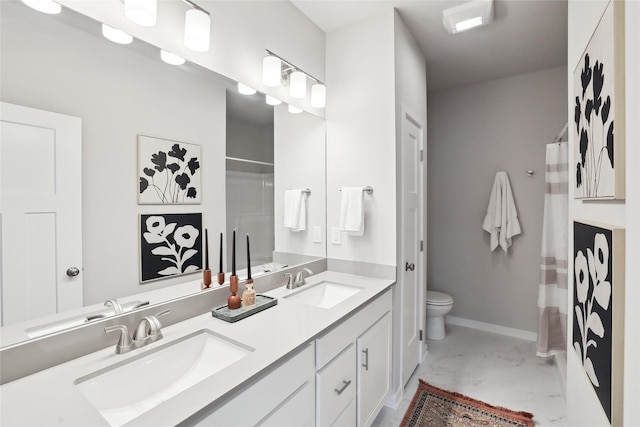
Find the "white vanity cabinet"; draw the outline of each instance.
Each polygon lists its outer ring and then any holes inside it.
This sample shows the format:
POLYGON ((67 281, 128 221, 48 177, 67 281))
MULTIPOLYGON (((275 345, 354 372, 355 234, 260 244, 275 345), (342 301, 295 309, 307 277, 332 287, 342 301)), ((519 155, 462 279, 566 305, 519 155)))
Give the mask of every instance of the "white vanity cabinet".
POLYGON ((313 427, 315 423, 315 387, 314 342, 298 353, 288 359, 239 393, 227 399, 223 399, 216 403, 215 407, 206 409, 187 420, 183 425, 187 425, 219 427, 273 426, 294 425, 302 427, 313 427))
POLYGON ((350 317, 316 340, 316 367, 318 371, 316 375, 316 427, 334 426, 369 426, 373 421, 380 410, 390 388, 391 360, 391 309, 392 305, 391 290, 386 292, 350 317))

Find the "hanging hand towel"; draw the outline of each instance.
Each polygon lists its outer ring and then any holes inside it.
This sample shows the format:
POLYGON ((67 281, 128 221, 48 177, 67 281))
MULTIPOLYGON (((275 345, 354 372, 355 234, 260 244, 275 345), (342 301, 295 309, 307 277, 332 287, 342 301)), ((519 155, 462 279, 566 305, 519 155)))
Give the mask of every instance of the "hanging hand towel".
POLYGON ((364 187, 343 187, 341 193, 340 229, 343 231, 355 236, 363 236, 364 232, 364 208, 363 204, 364 194, 364 187))
POLYGON ((510 185, 508 177, 506 172, 497 172, 495 178, 486 214, 483 223, 483 229, 491 234, 490 247, 492 252, 499 244, 506 254, 512 243, 512 237, 521 233, 520 225, 517 216, 517 212, 510 185))
POLYGON ((286 190, 284 196, 284 216, 283 223, 284 227, 291 229, 292 232, 297 232, 306 230, 306 198, 307 194, 300 189, 295 189, 293 190, 286 190))

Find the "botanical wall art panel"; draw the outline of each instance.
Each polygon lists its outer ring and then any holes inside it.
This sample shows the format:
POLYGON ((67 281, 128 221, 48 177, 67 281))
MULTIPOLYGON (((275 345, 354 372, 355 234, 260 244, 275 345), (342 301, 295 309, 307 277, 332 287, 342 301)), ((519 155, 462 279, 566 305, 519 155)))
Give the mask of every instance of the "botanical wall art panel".
POLYGON ((572 128, 574 136, 574 171, 576 178, 575 199, 623 199, 625 191, 624 172, 625 165, 624 150, 624 38, 624 1, 611 1, 608 6, 573 73, 574 121, 572 128))
POLYGON ((574 281, 573 304, 573 346, 596 393, 604 411, 613 425, 620 425, 615 419, 622 414, 622 393, 624 314, 624 229, 592 223, 574 222, 574 281))
POLYGON ((195 272, 202 269, 202 213, 190 213, 188 214, 170 214, 140 215, 140 281, 144 282, 184 274, 195 272))
POLYGON ((201 147, 197 145, 140 135, 138 135, 138 175, 139 179, 138 198, 138 204, 196 204, 201 203, 201 147))

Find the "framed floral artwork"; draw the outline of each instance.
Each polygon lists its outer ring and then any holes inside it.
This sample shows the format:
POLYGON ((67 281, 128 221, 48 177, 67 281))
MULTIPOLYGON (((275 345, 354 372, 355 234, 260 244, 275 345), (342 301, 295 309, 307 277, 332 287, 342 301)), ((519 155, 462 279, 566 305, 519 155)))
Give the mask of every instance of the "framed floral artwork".
POLYGON ((573 73, 574 122, 571 126, 574 138, 574 172, 576 177, 574 194, 576 199, 624 199, 625 195, 625 138, 624 107, 625 99, 624 54, 624 2, 612 1, 607 7, 573 73))
POLYGON ((572 339, 574 348, 584 368, 586 374, 611 424, 615 426, 621 425, 623 386, 624 294, 624 260, 625 256, 624 229, 600 224, 583 222, 574 222, 574 254, 573 329, 572 339))
POLYGON ((201 147, 197 145, 140 135, 138 135, 138 204, 201 204, 201 147))
POLYGON ((202 269, 202 213, 190 213, 188 214, 170 214, 140 215, 140 283, 195 272, 202 269))

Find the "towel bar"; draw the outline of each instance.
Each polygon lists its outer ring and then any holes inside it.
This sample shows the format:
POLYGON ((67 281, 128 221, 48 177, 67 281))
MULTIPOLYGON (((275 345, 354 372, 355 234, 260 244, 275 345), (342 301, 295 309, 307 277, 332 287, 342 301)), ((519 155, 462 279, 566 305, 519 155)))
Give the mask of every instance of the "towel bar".
MULTIPOLYGON (((373 193, 373 187, 369 186, 363 188, 363 191, 370 195, 373 193)), ((342 189, 339 190, 342 191, 342 189)))

